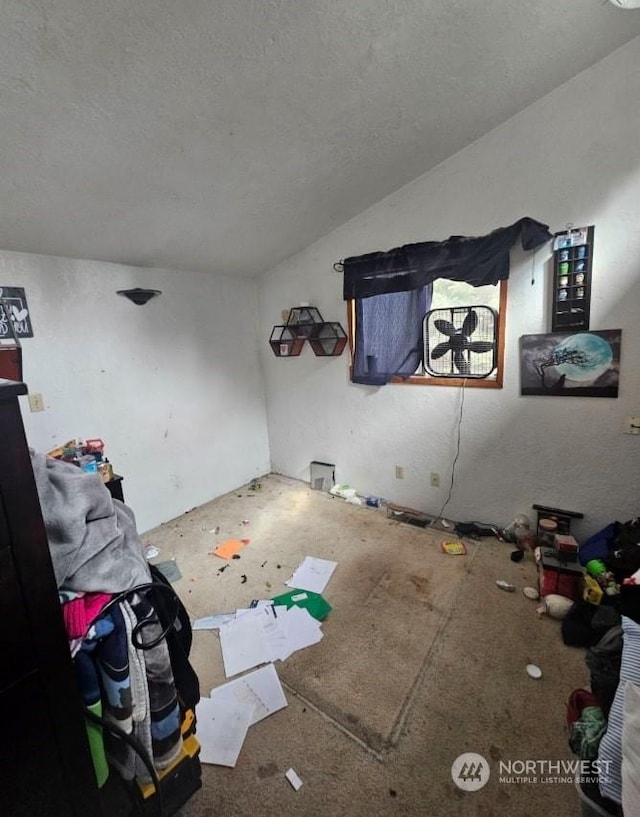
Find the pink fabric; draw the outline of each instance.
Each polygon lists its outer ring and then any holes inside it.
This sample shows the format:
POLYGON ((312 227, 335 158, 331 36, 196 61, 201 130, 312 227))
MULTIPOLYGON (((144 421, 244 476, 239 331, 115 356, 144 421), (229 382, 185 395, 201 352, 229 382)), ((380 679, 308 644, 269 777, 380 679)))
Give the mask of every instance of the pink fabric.
POLYGON ((63 605, 62 610, 68 639, 84 638, 93 620, 111 599, 113 595, 102 593, 88 593, 82 597, 73 600, 63 605))

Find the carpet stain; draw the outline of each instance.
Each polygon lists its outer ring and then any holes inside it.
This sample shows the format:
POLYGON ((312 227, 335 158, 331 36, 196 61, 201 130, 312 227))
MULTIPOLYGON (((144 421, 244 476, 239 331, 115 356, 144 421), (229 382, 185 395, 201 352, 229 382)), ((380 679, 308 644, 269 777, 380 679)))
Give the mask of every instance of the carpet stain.
POLYGON ((274 776, 278 772, 278 768, 277 764, 273 762, 269 762, 269 763, 259 766, 257 770, 257 776, 259 779, 263 779, 274 776))
POLYGON ((375 582, 372 588, 365 599, 363 604, 367 604, 375 597, 377 597, 377 591, 380 589, 386 591, 391 583, 391 577, 388 571, 384 571, 381 575, 375 582))
POLYGON ((411 582, 415 587, 417 591, 420 595, 426 596, 428 592, 429 584, 429 580, 425 577, 420 576, 416 575, 410 575, 409 578, 411 582))

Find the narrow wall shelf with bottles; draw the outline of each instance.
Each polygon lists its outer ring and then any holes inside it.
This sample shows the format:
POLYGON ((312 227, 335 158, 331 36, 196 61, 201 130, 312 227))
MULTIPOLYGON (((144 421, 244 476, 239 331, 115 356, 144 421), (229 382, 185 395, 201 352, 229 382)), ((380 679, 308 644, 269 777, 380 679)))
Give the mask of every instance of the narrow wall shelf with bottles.
POLYGON ((594 226, 590 226, 557 233, 554 239, 553 270, 552 321, 551 332, 563 332, 580 330, 589 331, 594 226))

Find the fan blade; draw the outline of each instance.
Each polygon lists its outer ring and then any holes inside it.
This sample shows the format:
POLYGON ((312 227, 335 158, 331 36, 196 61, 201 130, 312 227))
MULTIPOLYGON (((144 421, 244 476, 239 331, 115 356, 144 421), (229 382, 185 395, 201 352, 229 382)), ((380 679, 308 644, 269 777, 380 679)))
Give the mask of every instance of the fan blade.
POLYGON ((478 321, 477 313, 474 311, 470 311, 465 318, 462 327, 461 331, 463 335, 467 337, 473 333, 477 327, 478 321))
POLYGON ((441 319, 437 319, 433 321, 435 326, 441 333, 450 337, 454 336, 457 330, 454 325, 450 322, 446 320, 441 319))
POLYGON ((430 355, 430 359, 437 359, 441 357, 451 350, 451 348, 448 342, 444 342, 439 344, 431 350, 430 355))
POLYGON ((466 347, 470 351, 478 353, 483 353, 493 351, 494 347, 494 343, 486 341, 474 341, 468 343, 466 347))
POLYGON ((468 362, 466 359, 462 350, 457 350, 454 354, 454 362, 458 370, 461 374, 465 375, 470 373, 470 367, 468 362))

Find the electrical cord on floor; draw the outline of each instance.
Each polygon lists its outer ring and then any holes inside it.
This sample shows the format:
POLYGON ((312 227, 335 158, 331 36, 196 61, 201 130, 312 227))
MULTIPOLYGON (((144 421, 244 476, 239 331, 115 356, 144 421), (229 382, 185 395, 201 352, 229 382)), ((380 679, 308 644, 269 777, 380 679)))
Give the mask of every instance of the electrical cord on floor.
POLYGON ((466 379, 464 379, 461 386, 461 392, 460 405, 457 428, 457 444, 456 451, 452 465, 450 486, 447 497, 438 514, 431 524, 432 526, 442 519, 442 516, 446 507, 451 499, 454 483, 456 465, 460 452, 461 430, 461 421, 462 421, 465 392, 466 379))
MULTIPOLYGON (((145 766, 152 780, 155 790, 155 807, 156 817, 165 817, 165 812, 159 778, 152 761, 141 743, 132 735, 128 734, 118 727, 85 708, 85 717, 91 722, 99 726, 105 731, 109 732, 114 737, 127 743, 140 758, 145 766)), ((139 804, 133 797, 130 797, 132 804, 137 812, 142 817, 149 817, 148 812, 141 810, 139 804)))

